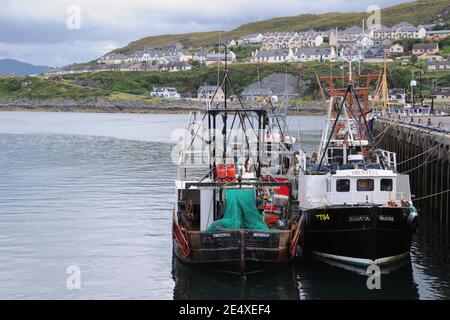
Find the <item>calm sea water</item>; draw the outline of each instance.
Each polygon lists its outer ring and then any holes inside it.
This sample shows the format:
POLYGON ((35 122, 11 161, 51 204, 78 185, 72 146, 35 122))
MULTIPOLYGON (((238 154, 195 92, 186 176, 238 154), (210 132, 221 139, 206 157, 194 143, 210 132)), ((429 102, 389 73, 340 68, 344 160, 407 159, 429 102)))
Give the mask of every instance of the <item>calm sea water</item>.
MULTIPOLYGON (((246 278, 231 276, 195 269, 183 265, 172 259, 171 238, 171 216, 174 200, 174 181, 177 170, 170 157, 173 146, 171 139, 172 132, 185 126, 187 115, 76 114, 72 113, 0 113, 0 298, 83 299, 116 298, 149 299, 209 299, 213 298, 254 299, 398 298, 409 299, 435 299, 450 298, 450 257, 448 231, 422 212, 420 229, 414 241, 410 261, 387 270, 381 277, 381 290, 371 291, 366 288, 367 275, 362 270, 354 270, 306 258, 285 268, 246 278), (80 266, 81 274, 81 290, 67 290, 67 268, 72 265, 80 266)), ((303 144, 307 150, 313 150, 318 141, 324 117, 292 117, 288 120, 294 133, 300 125, 303 144)))

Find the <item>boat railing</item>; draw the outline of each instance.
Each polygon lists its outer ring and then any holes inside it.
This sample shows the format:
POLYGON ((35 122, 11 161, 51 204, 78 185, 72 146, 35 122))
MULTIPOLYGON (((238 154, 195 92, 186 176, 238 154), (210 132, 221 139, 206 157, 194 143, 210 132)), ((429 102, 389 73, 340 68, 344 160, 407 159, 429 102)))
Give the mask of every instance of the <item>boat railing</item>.
POLYGON ((388 167, 392 169, 396 169, 397 167, 397 162, 396 153, 385 150, 380 150, 380 152, 383 157, 385 162, 388 166, 388 167))
POLYGON ((370 192, 362 192, 329 192, 325 193, 321 196, 308 196, 307 198, 309 202, 313 204, 317 204, 329 206, 334 205, 356 205, 369 204, 384 205, 393 202, 397 203, 401 203, 401 201, 410 201, 408 194, 404 192, 390 192, 386 191, 370 192))

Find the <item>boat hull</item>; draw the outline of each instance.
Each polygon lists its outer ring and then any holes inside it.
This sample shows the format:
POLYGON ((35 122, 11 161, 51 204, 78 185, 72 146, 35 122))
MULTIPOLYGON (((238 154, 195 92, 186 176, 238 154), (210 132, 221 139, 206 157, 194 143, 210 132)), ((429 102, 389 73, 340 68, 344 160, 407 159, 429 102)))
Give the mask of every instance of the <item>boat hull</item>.
POLYGON ((175 237, 173 243, 174 253, 177 258, 183 262, 189 264, 207 267, 219 271, 238 274, 250 274, 264 271, 280 265, 288 263, 295 258, 290 254, 291 230, 284 231, 266 232, 243 230, 236 231, 206 232, 185 231, 185 235, 189 244, 189 255, 185 254, 175 237))
POLYGON ((344 206, 340 207, 333 207, 312 209, 303 212, 305 219, 305 228, 304 249, 320 257, 357 265, 379 264, 380 265, 393 263, 409 256, 412 238, 417 224, 412 225, 409 219, 411 212, 410 208, 363 206, 344 206))

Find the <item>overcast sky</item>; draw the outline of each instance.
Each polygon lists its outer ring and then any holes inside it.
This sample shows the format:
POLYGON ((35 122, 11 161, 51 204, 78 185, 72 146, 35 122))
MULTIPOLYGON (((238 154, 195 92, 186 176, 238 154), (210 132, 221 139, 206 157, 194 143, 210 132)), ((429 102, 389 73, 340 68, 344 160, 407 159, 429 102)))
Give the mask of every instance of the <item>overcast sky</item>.
POLYGON ((230 30, 244 23, 275 17, 298 15, 304 13, 320 13, 334 11, 365 11, 370 4, 385 7, 406 1, 404 0, 323 0, 318 1, 306 0, 0 0, 0 58, 12 58, 31 63, 53 66, 60 66, 76 62, 87 62, 115 48, 121 47, 134 40, 151 35, 200 31, 230 30), (73 5, 79 6, 81 12, 80 29, 78 29, 75 20, 69 18, 74 17, 68 10, 73 5), (67 28, 68 19, 71 23, 72 29, 67 28))

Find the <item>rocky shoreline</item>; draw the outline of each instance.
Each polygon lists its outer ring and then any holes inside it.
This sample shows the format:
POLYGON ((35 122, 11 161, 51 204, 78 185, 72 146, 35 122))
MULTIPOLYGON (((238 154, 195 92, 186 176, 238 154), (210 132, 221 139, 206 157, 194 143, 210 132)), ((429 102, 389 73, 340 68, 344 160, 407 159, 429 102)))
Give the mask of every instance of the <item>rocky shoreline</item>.
MULTIPOLYGON (((197 102, 189 101, 169 101, 159 100, 150 102, 140 101, 129 101, 125 100, 115 101, 110 101, 99 99, 88 101, 62 100, 30 100, 24 99, 4 100, 0 99, 0 111, 51 112, 74 112, 97 113, 127 113, 150 114, 162 114, 167 113, 174 114, 179 113, 181 114, 193 111, 204 111, 206 107, 197 102)), ((289 114, 316 115, 325 114, 324 106, 319 102, 313 102, 302 105, 289 106, 289 114)))

